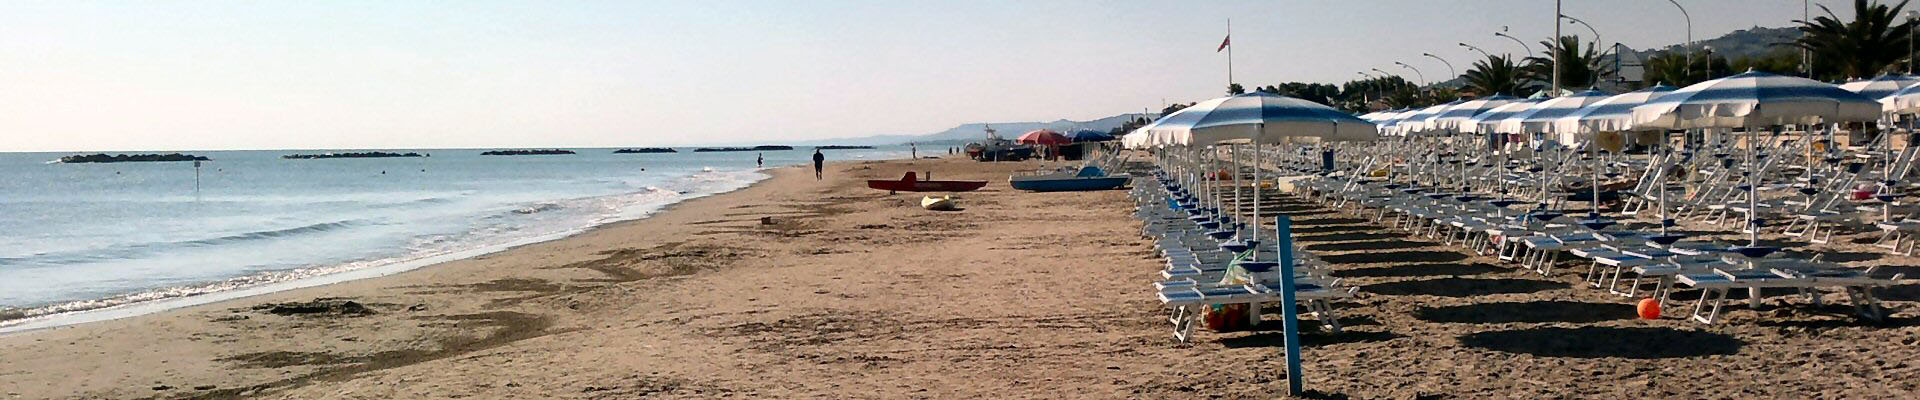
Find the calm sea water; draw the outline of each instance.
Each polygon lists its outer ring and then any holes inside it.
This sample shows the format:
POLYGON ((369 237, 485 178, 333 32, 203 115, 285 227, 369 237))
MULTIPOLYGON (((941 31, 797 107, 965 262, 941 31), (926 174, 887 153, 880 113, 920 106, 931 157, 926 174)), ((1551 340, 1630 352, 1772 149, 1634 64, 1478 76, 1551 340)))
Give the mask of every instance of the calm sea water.
MULTIPOLYGON (((0 249, 0 321, 214 293, 426 259, 565 235, 610 222, 639 218, 677 201, 738 189, 767 176, 755 170, 755 152, 644 154, 612 154, 610 149, 574 149, 577 155, 481 156, 479 150, 385 150, 431 154, 429 158, 283 160, 279 156, 313 151, 235 151, 191 152, 212 158, 196 172, 191 162, 64 164, 48 162, 69 153, 0 153, 0 249)), ((829 160, 905 158, 906 148, 884 147, 871 150, 826 150, 829 160)), ((763 152, 768 168, 810 162, 811 149, 763 152)))

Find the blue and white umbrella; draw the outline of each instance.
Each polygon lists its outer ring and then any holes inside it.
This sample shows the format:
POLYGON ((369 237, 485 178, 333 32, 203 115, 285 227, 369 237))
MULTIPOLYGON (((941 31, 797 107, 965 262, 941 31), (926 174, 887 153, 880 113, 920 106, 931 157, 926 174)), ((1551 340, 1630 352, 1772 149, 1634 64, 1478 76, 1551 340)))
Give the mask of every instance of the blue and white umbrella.
POLYGON ((1612 132, 1632 130, 1632 108, 1646 103, 1654 98, 1678 89, 1668 85, 1656 85, 1635 91, 1612 96, 1590 104, 1586 107, 1554 121, 1551 131, 1564 135, 1571 132, 1612 132))
POLYGON ((1495 125, 1494 132, 1514 134, 1545 134, 1552 120, 1574 113, 1588 105, 1604 99, 1612 94, 1594 90, 1586 90, 1544 100, 1513 116, 1506 118, 1495 125))
POLYGON ((1870 79, 1850 81, 1839 86, 1840 88, 1864 95, 1870 98, 1878 99, 1883 98, 1900 90, 1920 83, 1920 77, 1902 74, 1889 74, 1870 79))
POLYGON ((1898 114, 1909 114, 1920 113, 1920 85, 1912 85, 1897 91, 1878 100, 1882 103, 1882 112, 1898 114))
POLYGON ((1204 101, 1163 119, 1148 129, 1162 144, 1200 146, 1229 143, 1280 143, 1294 141, 1364 141, 1377 139, 1379 133, 1375 124, 1316 102, 1273 94, 1256 92, 1204 101))
POLYGON ((1448 132, 1456 132, 1469 131, 1473 128, 1465 128, 1470 124, 1470 120, 1479 115, 1501 106, 1523 100, 1515 97, 1502 95, 1492 95, 1462 102, 1446 109, 1435 116, 1429 123, 1428 129, 1433 131, 1448 132))
POLYGON ((1432 131, 1428 122, 1447 109, 1466 101, 1464 100, 1457 100, 1446 103, 1427 107, 1399 117, 1392 129, 1397 135, 1406 136, 1428 133, 1432 131))
MULTIPOLYGON (((1881 104, 1874 99, 1828 84, 1808 79, 1760 72, 1749 72, 1699 83, 1667 93, 1632 109, 1635 129, 1760 128, 1783 125, 1873 121, 1880 117, 1881 104)), ((1741 250, 1742 254, 1763 255, 1778 249, 1758 246, 1757 235, 1761 221, 1756 218, 1748 221, 1750 243, 1741 250)), ((1746 173, 1745 184, 1748 190, 1749 210, 1757 210, 1757 175, 1746 173)), ((1749 166, 1755 162, 1755 140, 1745 140, 1749 166)))
POLYGON ((1487 111, 1469 120, 1467 124, 1461 127, 1461 131, 1467 133, 1490 134, 1495 133, 1494 128, 1498 123, 1521 113, 1540 102, 1545 101, 1545 98, 1528 98, 1518 100, 1487 111))
POLYGON ((1875 99, 1828 84, 1808 79, 1760 72, 1749 72, 1699 83, 1667 93, 1632 109, 1634 129, 1758 128, 1778 125, 1873 121, 1879 117, 1881 105, 1875 99))

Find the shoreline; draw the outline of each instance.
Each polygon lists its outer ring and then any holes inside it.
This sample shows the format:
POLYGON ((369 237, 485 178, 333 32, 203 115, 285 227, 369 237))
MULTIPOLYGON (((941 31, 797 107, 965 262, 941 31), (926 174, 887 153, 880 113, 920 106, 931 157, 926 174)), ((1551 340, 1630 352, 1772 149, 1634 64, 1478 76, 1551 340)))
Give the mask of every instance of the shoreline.
MULTIPOLYGON (((212 305, 283 292, 403 274, 452 262, 513 250, 520 247, 565 239, 594 231, 643 220, 668 212, 685 203, 745 190, 773 179, 775 170, 802 167, 795 165, 742 171, 761 175, 747 185, 680 199, 663 205, 632 218, 618 219, 580 228, 493 244, 435 254, 419 255, 376 266, 342 270, 284 280, 256 283, 186 295, 134 301, 95 308, 56 312, 11 319, 0 319, 0 338, 53 328, 136 317, 196 306, 212 305)), ((212 281, 193 286, 152 289, 104 298, 52 304, 39 307, 9 309, 5 311, 22 313, 36 309, 92 301, 100 301, 122 296, 139 295, 161 290, 180 288, 195 289, 219 284, 226 281, 212 281)), ((274 273, 297 273, 305 269, 271 272, 274 273)), ((249 275, 234 279, 257 276, 249 275)))

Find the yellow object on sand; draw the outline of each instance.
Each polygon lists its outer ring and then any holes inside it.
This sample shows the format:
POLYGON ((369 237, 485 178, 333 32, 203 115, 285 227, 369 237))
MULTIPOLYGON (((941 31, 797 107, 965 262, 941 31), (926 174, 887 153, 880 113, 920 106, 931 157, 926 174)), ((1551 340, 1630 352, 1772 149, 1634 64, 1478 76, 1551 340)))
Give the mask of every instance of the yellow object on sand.
POLYGON ((946 211, 950 211, 955 209, 955 205, 950 195, 937 198, 930 196, 925 196, 920 205, 927 210, 946 211))

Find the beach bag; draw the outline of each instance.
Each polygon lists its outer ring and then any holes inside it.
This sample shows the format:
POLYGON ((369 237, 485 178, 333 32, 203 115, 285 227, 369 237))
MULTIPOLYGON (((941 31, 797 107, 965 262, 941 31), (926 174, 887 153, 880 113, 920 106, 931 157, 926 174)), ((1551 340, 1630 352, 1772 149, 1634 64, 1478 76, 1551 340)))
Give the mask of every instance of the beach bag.
POLYGON ((1225 332, 1246 329, 1249 309, 1247 304, 1223 304, 1207 306, 1203 311, 1203 319, 1207 328, 1217 332, 1225 332))

